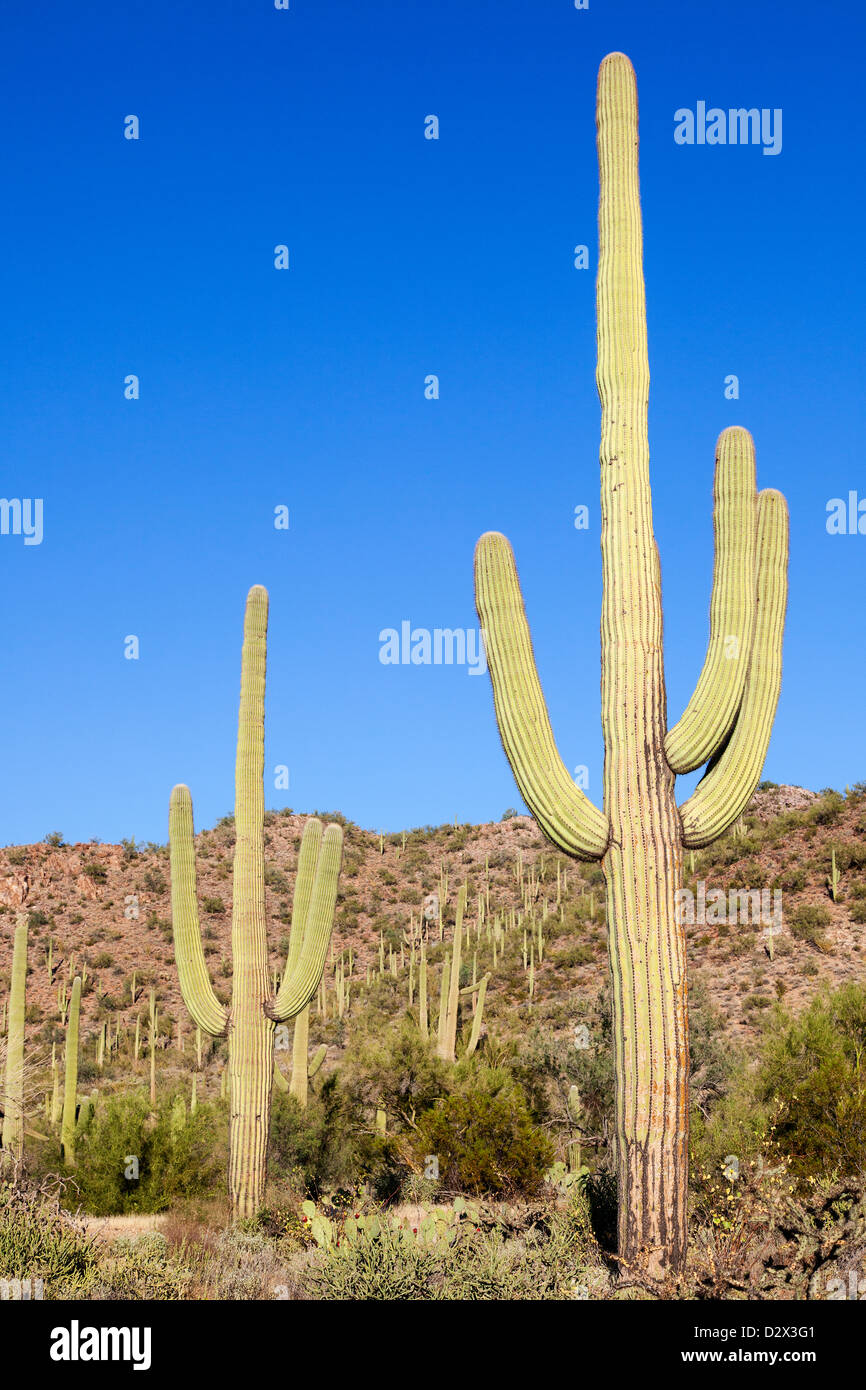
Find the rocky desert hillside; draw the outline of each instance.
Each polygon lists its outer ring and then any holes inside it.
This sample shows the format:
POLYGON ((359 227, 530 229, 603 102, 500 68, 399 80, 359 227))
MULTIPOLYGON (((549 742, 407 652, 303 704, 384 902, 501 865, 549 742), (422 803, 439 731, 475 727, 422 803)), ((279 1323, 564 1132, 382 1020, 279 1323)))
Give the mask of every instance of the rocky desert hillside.
MULTIPOLYGON (((365 997, 384 969, 392 989, 408 994, 409 942, 424 926, 434 967, 440 935, 438 900, 442 897, 443 950, 447 948, 459 889, 465 882, 478 974, 491 971, 483 1031, 508 1038, 536 1023, 559 1035, 570 1034, 605 987, 606 969, 604 898, 599 869, 566 860, 544 842, 530 819, 515 815, 496 824, 425 827, 382 837, 345 821, 345 851, 332 954, 324 976, 328 997, 314 1009, 310 1040, 328 1045, 326 1069, 338 1062, 348 1020, 365 1007, 365 997), (493 958, 490 926, 498 921, 517 945, 493 958), (340 970, 349 983, 347 1005, 340 1016, 334 990, 340 970), (530 961, 521 954, 528 922, 530 961)), ((756 1035, 764 1011, 779 998, 797 1011, 825 980, 835 985, 863 974, 866 908, 866 787, 816 794, 802 788, 763 786, 739 825, 709 850, 685 857, 686 883, 694 892, 766 890, 765 906, 781 901, 781 929, 767 931, 761 921, 696 921, 687 927, 691 975, 718 1014, 716 1025, 740 1040, 756 1035), (830 882, 834 850, 838 880, 834 898, 830 882)), ((150 987, 155 990, 166 1067, 183 1066, 192 1048, 192 1028, 181 1002, 173 953, 167 846, 64 844, 56 834, 43 843, 0 849, 0 999, 8 991, 12 934, 18 912, 29 914, 28 1051, 33 1060, 63 1038, 61 1014, 66 984, 86 966, 83 1012, 83 1057, 94 1059, 103 1023, 128 1057, 137 1016, 146 1023, 150 987)), ((199 899, 205 948, 217 992, 228 999, 231 979, 232 818, 197 836, 199 899)), ((293 877, 304 816, 286 810, 266 814, 266 879, 272 969, 280 971, 288 943, 293 877)))

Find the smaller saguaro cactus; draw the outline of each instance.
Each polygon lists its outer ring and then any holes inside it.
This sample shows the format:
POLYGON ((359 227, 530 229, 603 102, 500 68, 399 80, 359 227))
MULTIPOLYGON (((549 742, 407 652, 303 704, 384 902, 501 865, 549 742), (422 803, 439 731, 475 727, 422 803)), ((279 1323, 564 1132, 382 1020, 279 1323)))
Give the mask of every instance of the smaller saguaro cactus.
POLYGON ((75 1167, 75 1147, 78 1065, 81 977, 77 975, 73 982, 71 998, 69 1002, 65 1052, 65 1080, 61 1130, 61 1155, 66 1167, 75 1167))
POLYGON ((8 1018, 7 1048, 4 1095, 4 1112, 2 1132, 2 1147, 4 1163, 20 1163, 23 1157, 24 1117, 24 1055, 25 1033, 27 955, 28 926, 26 914, 18 914, 14 937, 12 971, 8 1018))
POLYGON ((151 1106, 156 1106, 156 1041, 158 1022, 158 1012, 154 990, 151 986, 149 994, 149 1047, 150 1069, 150 1100, 151 1106))
POLYGON ((826 880, 832 901, 835 903, 838 901, 838 890, 841 877, 837 869, 835 846, 831 852, 831 871, 826 880))
POLYGON ((228 1036, 230 1121, 229 1186, 235 1218, 255 1216, 264 1198, 272 1087, 274 1083, 274 1031, 277 1024, 296 1018, 312 999, 321 980, 330 941, 342 855, 343 832, 337 823, 324 828, 318 819, 310 817, 305 826, 299 854, 287 964, 278 991, 272 992, 268 959, 264 871, 264 723, 268 598, 265 588, 255 585, 249 592, 245 611, 235 783, 235 837, 232 920, 233 984, 231 1001, 227 1006, 216 996, 207 969, 198 918, 192 800, 188 787, 178 784, 171 794, 169 825, 174 940, 182 995, 194 1022, 213 1037, 228 1036))
POLYGON ((419 1026, 422 1037, 426 1040, 429 1036, 427 977, 427 969, 426 946, 423 940, 420 945, 418 990, 419 994, 419 1026))

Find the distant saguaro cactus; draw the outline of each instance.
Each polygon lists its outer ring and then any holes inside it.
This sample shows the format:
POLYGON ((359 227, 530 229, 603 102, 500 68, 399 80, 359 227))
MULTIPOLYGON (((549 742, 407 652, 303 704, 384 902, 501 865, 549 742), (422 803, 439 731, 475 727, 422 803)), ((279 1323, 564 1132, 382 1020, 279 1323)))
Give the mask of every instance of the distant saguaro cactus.
POLYGON ((73 983, 68 1016, 65 1049, 65 1078, 63 1106, 61 1124, 61 1151, 64 1165, 72 1168, 75 1164, 75 1148, 79 1047, 79 1025, 82 982, 80 976, 76 976, 73 983))
POLYGON ((23 1157, 24 1119, 24 1073, 27 956, 28 928, 26 914, 19 914, 14 934, 11 984, 9 1002, 2 1135, 3 1164, 20 1163, 23 1157))
POLYGON ((615 52, 603 59, 598 78, 597 119, 600 186, 597 298, 598 389, 601 402, 601 533, 603 592, 601 628, 602 724, 605 744, 603 813, 574 784, 556 748, 535 665, 512 549, 501 533, 484 534, 476 549, 476 601, 486 644, 500 734, 521 792, 540 828, 562 851, 578 859, 600 861, 604 871, 613 995, 620 1256, 653 1272, 681 1269, 686 1251, 688 1064, 685 934, 676 894, 682 883, 683 850, 709 845, 742 814, 758 784, 778 699, 787 580, 788 525, 785 501, 777 491, 756 492, 754 445, 745 428, 725 429, 718 441, 714 490, 715 561, 708 651, 694 694, 679 722, 668 731, 663 663, 660 563, 652 523, 647 422, 649 379, 638 169, 638 114, 635 75, 628 57, 615 52), (674 797, 675 774, 690 771, 709 760, 709 768, 693 794, 679 810, 674 797))
POLYGON ((248 594, 245 617, 236 770, 235 831, 232 926, 233 973, 231 1006, 225 1007, 216 996, 208 976, 198 918, 192 800, 188 787, 178 784, 171 794, 169 823, 174 941, 182 994, 193 1021, 206 1033, 229 1039, 230 1152, 229 1187, 235 1218, 254 1215, 263 1202, 274 1066, 274 1025, 299 1015, 316 993, 328 950, 342 856, 342 829, 334 823, 323 829, 320 821, 310 817, 305 826, 299 855, 287 965, 278 992, 273 992, 268 961, 264 877, 264 706, 268 597, 265 589, 255 585, 248 594))

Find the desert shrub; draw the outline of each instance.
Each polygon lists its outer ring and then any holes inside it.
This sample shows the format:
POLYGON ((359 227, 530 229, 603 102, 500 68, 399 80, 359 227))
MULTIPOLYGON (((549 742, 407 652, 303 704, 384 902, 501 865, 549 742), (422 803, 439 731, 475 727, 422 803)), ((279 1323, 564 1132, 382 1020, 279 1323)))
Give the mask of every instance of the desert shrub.
POLYGON ((804 940, 819 950, 827 952, 830 948, 830 944, 825 935, 825 929, 832 923, 832 915, 826 906, 819 904, 801 904, 790 917, 788 923, 791 934, 797 939, 804 940))
POLYGON ((846 842, 835 845, 837 868, 841 873, 851 869, 862 869, 866 863, 866 845, 855 842, 846 842))
POLYGON ((154 1117, 145 1091, 100 1098, 91 1124, 76 1151, 75 1183, 78 1189, 77 1201, 93 1215, 164 1211, 180 1199, 204 1195, 220 1181, 224 1163, 225 1127, 212 1105, 203 1104, 180 1125, 174 1096, 161 1097, 154 1117), (138 1159, 138 1177, 126 1176, 131 1171, 130 1158, 138 1159))
POLYGON ((25 1190, 5 1184, 0 1187, 0 1279, 44 1279, 43 1295, 48 1299, 76 1298, 85 1295, 97 1265, 97 1248, 79 1223, 62 1210, 56 1197, 39 1190, 25 1190))
POLYGON ((269 1238, 256 1222, 249 1221, 230 1226, 219 1234, 199 1276, 208 1298, 222 1300, 268 1300, 287 1296, 296 1283, 295 1273, 283 1257, 281 1248, 285 1243, 269 1238))
POLYGON ((595 952, 592 947, 583 942, 571 942, 551 955, 552 961, 557 968, 571 968, 589 963, 595 960, 595 952))
POLYGON ((827 825, 835 823, 838 819, 845 807, 845 800, 843 796, 833 789, 825 789, 821 794, 819 800, 809 809, 808 818, 814 825, 827 825))
MULTIPOLYGON (((325 1078, 318 1090, 310 1093, 305 1111, 288 1093, 275 1092, 273 1097, 269 1151, 269 1180, 295 1191, 301 1186, 314 1197, 325 1191, 349 1190, 363 1173, 373 1177, 382 1165, 378 1164, 376 1137, 363 1135, 359 1116, 351 1100, 338 1083, 336 1073, 325 1078)), ((394 1187, 392 1181, 384 1185, 390 1190, 394 1187)))
POLYGON ((104 865, 96 861, 91 861, 82 865, 82 871, 93 881, 97 883, 104 883, 107 879, 107 870, 104 865))
POLYGON ((866 923, 866 899, 860 898, 852 903, 849 909, 849 915, 852 921, 859 924, 866 923))
POLYGON ((777 1104, 775 1134, 794 1171, 805 1177, 838 1169, 843 1177, 862 1176, 866 1169, 866 1078, 862 1062, 866 1046, 866 986, 850 981, 834 991, 822 990, 796 1019, 778 1005, 769 1023, 757 1076, 757 1092, 760 1100, 777 1104))
POLYGON ((215 896, 204 896, 202 899, 202 906, 205 912, 214 915, 224 914, 226 909, 222 899, 215 896))
POLYGON ((166 880, 163 874, 157 869, 148 868, 143 875, 143 884, 146 891, 156 894, 163 894, 167 888, 166 880))
POLYGON ((806 872, 802 867, 784 869, 771 884, 772 889, 777 887, 788 892, 800 892, 806 887, 806 872))
POLYGON ((552 1215, 542 1228, 516 1237, 498 1225, 485 1232, 467 1225, 457 1228, 448 1238, 426 1243, 409 1230, 400 1231, 384 1221, 371 1231, 363 1228, 351 1239, 330 1245, 306 1279, 306 1295, 323 1300, 428 1301, 497 1301, 586 1298, 589 1278, 598 1278, 597 1258, 584 1203, 579 1209, 552 1215))
POLYGON ((545 1169, 553 1162, 554 1148, 546 1134, 534 1125, 522 1090, 505 1069, 480 1066, 468 1069, 456 1079, 455 1090, 420 1117, 412 1140, 419 1162, 429 1154, 438 1156, 440 1181, 445 1189, 476 1194, 529 1195, 539 1190, 545 1169))
POLYGON ((272 865, 265 866, 264 877, 264 881, 267 886, 282 894, 288 894, 291 890, 291 886, 289 881, 285 874, 277 867, 272 865))
POLYGON ((192 1277, 179 1263, 170 1258, 166 1242, 163 1236, 157 1232, 144 1232, 134 1236, 122 1237, 113 1243, 111 1260, 103 1263, 89 1296, 94 1300, 153 1301, 175 1301, 185 1297, 192 1277))

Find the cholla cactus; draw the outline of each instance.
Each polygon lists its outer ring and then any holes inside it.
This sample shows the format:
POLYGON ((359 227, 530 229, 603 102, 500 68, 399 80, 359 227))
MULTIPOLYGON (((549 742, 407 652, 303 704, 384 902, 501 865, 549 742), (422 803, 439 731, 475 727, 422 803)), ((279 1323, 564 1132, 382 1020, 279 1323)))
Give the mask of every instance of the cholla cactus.
POLYGON ((756 493, 754 445, 746 429, 727 428, 718 439, 714 515, 716 554, 707 656, 694 695, 678 724, 668 730, 663 662, 660 568, 652 521, 647 423, 649 380, 639 191, 637 92, 632 64, 622 53, 606 56, 599 71, 597 111, 600 188, 597 296, 598 388, 601 402, 602 722, 605 745, 603 811, 596 808, 573 782, 556 748, 536 669, 513 554, 504 535, 483 535, 476 551, 476 598, 486 645, 501 738, 520 789, 539 826, 560 850, 578 859, 600 861, 605 876, 614 1019, 620 1256, 654 1271, 681 1269, 686 1249, 688 1070, 685 934, 677 908, 684 849, 703 848, 721 835, 744 811, 760 778, 780 688, 788 542, 787 508, 778 491, 756 493), (709 769, 691 797, 678 809, 673 780, 709 760, 709 769))
POLYGON ((192 800, 188 787, 179 784, 172 792, 169 819, 174 940, 182 994, 193 1021, 207 1034, 229 1038, 230 1155, 229 1186, 235 1217, 254 1215, 264 1197, 274 1058, 274 1025, 299 1016, 317 991, 330 940, 342 852, 342 829, 334 823, 324 830, 319 820, 310 817, 305 826, 298 862, 287 965, 277 992, 272 991, 267 945, 264 873, 264 704, 268 597, 265 589, 255 585, 248 594, 245 619, 236 771, 235 842, 232 922, 233 989, 229 1007, 217 998, 208 975, 198 921, 192 800))

